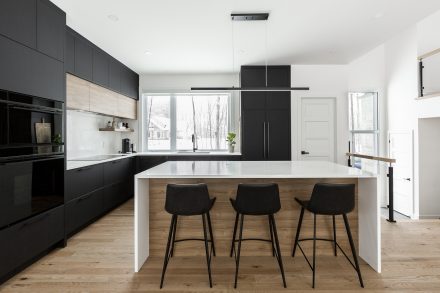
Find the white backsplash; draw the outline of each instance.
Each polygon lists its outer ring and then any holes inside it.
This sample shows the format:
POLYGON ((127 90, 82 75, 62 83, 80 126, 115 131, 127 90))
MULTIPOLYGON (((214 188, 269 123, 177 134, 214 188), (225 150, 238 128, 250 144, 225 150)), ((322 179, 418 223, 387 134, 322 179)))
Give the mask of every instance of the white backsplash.
MULTIPOLYGON (((99 128, 106 127, 108 121, 112 121, 113 117, 104 116, 91 113, 67 110, 66 117, 66 130, 67 148, 66 152, 67 160, 97 155, 108 154, 114 154, 121 151, 122 143, 122 138, 129 138, 131 143, 134 143, 138 147, 137 139, 138 131, 137 120, 131 120, 127 119, 122 121, 128 123, 130 128, 133 128, 135 131, 131 133, 99 131, 99 128)), ((116 121, 120 121, 122 120, 117 118, 116 121)))

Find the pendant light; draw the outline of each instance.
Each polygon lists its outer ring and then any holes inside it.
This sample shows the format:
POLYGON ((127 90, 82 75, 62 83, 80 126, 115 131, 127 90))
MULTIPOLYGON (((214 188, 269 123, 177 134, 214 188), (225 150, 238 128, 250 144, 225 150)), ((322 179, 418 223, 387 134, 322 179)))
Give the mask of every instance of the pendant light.
MULTIPOLYGON (((267 82, 268 61, 267 54, 267 22, 266 22, 265 31, 265 83, 266 83, 264 87, 225 87, 191 87, 191 91, 290 91, 309 90, 309 87, 268 87, 267 82)), ((234 21, 267 21, 270 13, 231 13, 231 20, 234 21)), ((232 24, 232 72, 234 72, 235 59, 234 40, 234 24, 232 24)))

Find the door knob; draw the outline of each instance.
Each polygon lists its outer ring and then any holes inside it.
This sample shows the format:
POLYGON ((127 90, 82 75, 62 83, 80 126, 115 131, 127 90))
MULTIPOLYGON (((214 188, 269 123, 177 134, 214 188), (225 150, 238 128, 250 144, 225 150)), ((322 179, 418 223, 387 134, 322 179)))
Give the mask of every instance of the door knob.
POLYGON ((301 154, 303 155, 307 155, 310 153, 306 151, 301 151, 301 154))
POLYGON ((411 178, 404 178, 404 180, 409 181, 411 181, 411 178))

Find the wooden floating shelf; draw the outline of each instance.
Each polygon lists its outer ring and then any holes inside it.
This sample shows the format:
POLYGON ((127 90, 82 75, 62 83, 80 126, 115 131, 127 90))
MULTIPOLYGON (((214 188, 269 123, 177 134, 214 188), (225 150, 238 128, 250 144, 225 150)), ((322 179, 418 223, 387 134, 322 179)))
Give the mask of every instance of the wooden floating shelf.
POLYGON ((99 128, 99 131, 103 131, 120 132, 134 132, 134 130, 130 128, 109 128, 105 127, 107 128, 99 128))

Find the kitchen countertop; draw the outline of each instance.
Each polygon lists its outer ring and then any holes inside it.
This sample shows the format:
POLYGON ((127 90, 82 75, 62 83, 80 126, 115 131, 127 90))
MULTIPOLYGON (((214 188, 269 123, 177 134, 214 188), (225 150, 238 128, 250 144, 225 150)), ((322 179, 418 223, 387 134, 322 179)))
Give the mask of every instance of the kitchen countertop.
POLYGON ((66 165, 66 169, 68 170, 86 167, 89 166, 108 162, 137 156, 239 156, 242 154, 239 152, 230 153, 228 152, 215 152, 215 151, 207 153, 199 152, 181 152, 183 153, 176 152, 172 152, 142 152, 130 154, 105 154, 108 155, 120 155, 116 157, 103 160, 92 161, 88 160, 81 161, 81 158, 76 158, 73 160, 67 160, 66 165))
POLYGON ((140 173, 136 175, 136 179, 149 178, 368 178, 377 177, 374 174, 354 168, 350 168, 336 163, 319 161, 169 161, 140 173))

